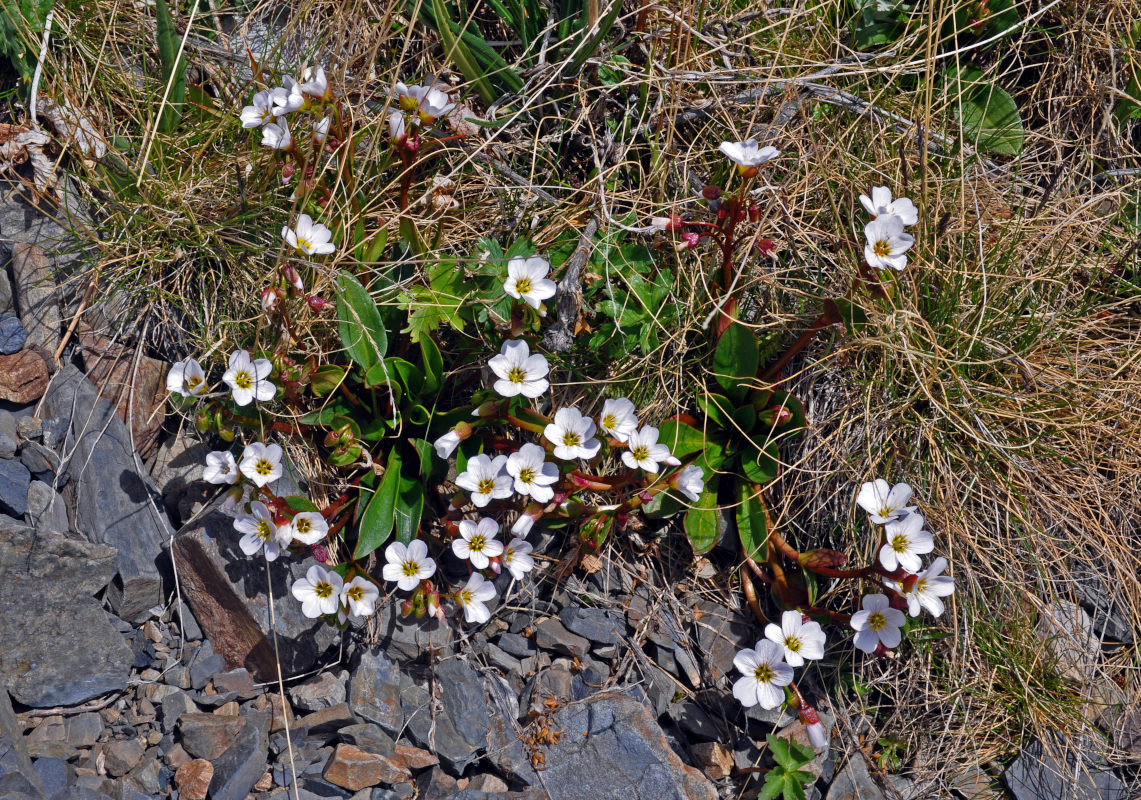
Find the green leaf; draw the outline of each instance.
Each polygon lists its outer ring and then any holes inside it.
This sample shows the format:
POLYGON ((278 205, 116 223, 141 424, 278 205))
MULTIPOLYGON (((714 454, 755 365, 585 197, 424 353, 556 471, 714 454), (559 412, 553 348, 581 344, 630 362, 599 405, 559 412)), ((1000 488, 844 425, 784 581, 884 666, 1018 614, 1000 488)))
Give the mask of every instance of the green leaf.
POLYGON ((764 554, 768 539, 767 525, 763 500, 753 490, 749 484, 741 483, 739 487, 739 502, 736 513, 738 532, 744 553, 755 560, 764 561, 764 554))
POLYGON ((336 279, 340 301, 337 308, 339 333, 343 345, 352 360, 366 372, 386 355, 387 349, 387 333, 377 306, 368 292, 351 273, 341 270, 336 279))
POLYGON ((658 441, 668 447, 672 456, 682 458, 702 450, 705 446, 705 436, 703 432, 683 422, 676 420, 666 420, 659 428, 659 434, 658 441))
POLYGON ((396 539, 405 544, 416 538, 425 500, 423 488, 423 484, 417 475, 410 476, 402 472, 399 481, 399 487, 394 508, 396 539))
POLYGON ((738 428, 746 433, 752 431, 757 419, 756 409, 750 404, 746 404, 739 407, 732 413, 733 421, 738 428))
POLYGON ((310 377, 310 387, 313 394, 319 397, 323 397, 336 390, 344 378, 347 369, 338 365, 328 364, 320 367, 314 371, 310 377))
POLYGON ((715 378, 729 396, 737 403, 741 402, 755 379, 758 367, 758 351, 756 338, 752 331, 739 323, 735 322, 721 336, 715 349, 713 366, 715 378))
POLYGON ((707 415, 711 424, 716 427, 727 430, 734 430, 731 414, 733 409, 733 404, 725 396, 712 393, 698 395, 697 400, 698 407, 707 415))
POLYGON ((684 520, 684 528, 695 554, 699 555, 707 552, 715 546, 722 533, 721 516, 717 509, 717 495, 715 482, 711 480, 693 508, 686 512, 684 520))
POLYGON ((752 447, 746 448, 741 454, 741 469, 750 482, 757 484, 766 484, 777 476, 779 469, 779 449, 777 443, 769 442, 762 450, 752 447))
POLYGON ((168 133, 174 130, 182 116, 182 109, 186 96, 186 77, 185 54, 180 57, 178 52, 181 42, 166 0, 156 0, 155 9, 156 38, 159 52, 163 65, 161 91, 165 93, 169 82, 170 88, 158 127, 161 132, 168 133))
POLYGON ((357 543, 353 557, 358 560, 363 558, 385 544, 392 532, 394 523, 396 502, 401 482, 401 457, 399 451, 395 448, 390 452, 384 475, 377 490, 370 501, 360 523, 357 543))
POLYGON ((422 389, 425 394, 431 395, 437 393, 442 386, 443 372, 443 364, 441 352, 432 338, 428 335, 421 335, 419 341, 425 376, 422 389))
POLYGON ((766 773, 765 782, 759 795, 760 800, 773 800, 779 796, 783 795, 786 781, 784 772, 779 768, 775 768, 766 773))
POLYGON ((1024 142, 1023 125, 1016 103, 1009 93, 985 78, 982 70, 969 65, 956 75, 951 76, 951 84, 959 98, 956 111, 965 132, 976 148, 1000 154, 1016 156, 1021 152, 1024 142))
POLYGON ((803 784, 795 777, 796 773, 785 776, 785 782, 783 796, 784 800, 806 800, 806 796, 803 784))
POLYGON ((799 764, 795 763, 792 758, 789 747, 789 741, 776 736, 770 733, 767 737, 767 743, 775 761, 782 766, 789 770, 796 769, 799 764))
POLYGON ((301 496, 287 496, 282 498, 292 511, 301 512, 318 512, 317 508, 307 497, 301 496))

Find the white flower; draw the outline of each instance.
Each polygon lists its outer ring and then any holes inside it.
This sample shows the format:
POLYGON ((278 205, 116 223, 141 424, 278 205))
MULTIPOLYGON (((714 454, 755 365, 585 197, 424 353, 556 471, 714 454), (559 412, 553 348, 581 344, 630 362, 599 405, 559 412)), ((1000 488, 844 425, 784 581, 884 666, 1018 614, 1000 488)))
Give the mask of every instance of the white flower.
POLYGON ((869 514, 873 523, 882 525, 889 521, 900 518, 915 510, 916 506, 907 505, 913 494, 912 488, 907 483, 898 483, 892 488, 885 479, 877 479, 872 482, 862 484, 856 498, 856 503, 869 514))
POLYGON ((535 518, 529 514, 523 513, 515 520, 511 528, 511 533, 517 537, 526 537, 534 526, 535 518))
POLYGON ((522 580, 524 575, 534 568, 534 560, 531 554, 533 546, 520 538, 513 538, 506 546, 501 559, 502 564, 506 567, 515 580, 522 580))
POLYGON ((282 117, 287 114, 300 109, 307 103, 301 87, 296 80, 289 76, 283 78, 284 86, 273 89, 271 93, 273 108, 273 114, 278 117, 282 117))
POLYGON ((324 69, 319 66, 315 67, 307 67, 303 69, 300 75, 300 84, 299 89, 301 93, 317 99, 323 98, 326 94, 328 90, 328 81, 324 69))
POLYGON ((675 479, 676 489, 692 502, 697 502, 704 489, 704 478, 702 468, 692 464, 682 469, 675 479))
POLYGON ((456 600, 463 609, 466 621, 469 623, 484 624, 490 619, 490 612, 484 602, 494 598, 496 594, 494 585, 485 579, 482 574, 475 572, 470 577, 466 585, 455 593, 456 600))
POLYGON ((254 401, 265 402, 273 399, 276 393, 276 386, 271 382, 266 380, 272 371, 272 363, 263 357, 252 361, 247 350, 237 350, 231 354, 227 371, 223 374, 223 380, 231 389, 234 402, 241 407, 247 405, 254 401))
POLYGON ((914 244, 914 238, 905 232, 903 223, 898 216, 880 216, 865 225, 867 241, 864 252, 866 261, 870 267, 881 269, 891 268, 902 271, 907 265, 906 251, 914 244))
POLYGON ((294 582, 291 591, 294 597, 302 603, 302 612, 308 618, 317 618, 338 611, 343 585, 343 578, 333 570, 327 570, 319 565, 314 564, 308 570, 305 577, 294 582))
POLYGON ((461 441, 459 434, 453 429, 447 432, 436 440, 433 445, 438 456, 443 459, 449 458, 461 441))
POLYGON ((537 501, 543 503, 549 502, 553 497, 555 491, 549 486, 559 479, 559 471, 557 465, 545 461, 545 450, 536 444, 526 443, 519 450, 508 457, 505 471, 514 478, 514 490, 523 496, 531 496, 537 501))
POLYGON ((375 585, 361 576, 357 576, 343 586, 341 593, 341 603, 347 607, 352 615, 361 617, 370 616, 375 613, 376 603, 379 597, 379 591, 375 585))
POLYGON ((827 748, 830 743, 830 731, 826 730, 824 726, 821 722, 815 722, 805 726, 811 744, 813 748, 819 750, 827 748))
POLYGON ((923 516, 917 513, 912 513, 902 519, 889 521, 884 528, 886 543, 881 547, 879 555, 881 563, 887 571, 894 571, 898 566, 911 573, 917 573, 923 565, 919 555, 931 552, 934 547, 934 540, 931 533, 923 529, 925 522, 923 516))
POLYGON ((337 246, 331 242, 332 234, 329 228, 319 223, 315 223, 308 214, 302 213, 298 219, 295 229, 291 229, 287 226, 282 226, 282 236, 289 245, 308 255, 323 254, 329 254, 335 252, 337 246))
POLYGON ((556 284, 546 277, 549 271, 549 263, 538 255, 528 258, 516 257, 507 261, 508 276, 504 284, 504 291, 510 296, 522 300, 534 309, 539 309, 542 301, 553 296, 556 291, 556 284))
POLYGON ((401 108, 408 112, 417 112, 422 123, 428 125, 454 108, 455 104, 450 102, 447 94, 432 86, 425 86, 417 85, 407 86, 400 82, 396 82, 395 88, 401 108))
POLYGON ((275 122, 266 123, 261 129, 262 135, 262 145, 279 150, 285 150, 289 149, 292 143, 292 138, 285 120, 286 119, 282 118, 275 122))
POLYGON ((915 225, 918 220, 918 212, 911 200, 907 198, 897 198, 893 200, 890 187, 872 187, 871 197, 861 194, 859 198, 862 205, 874 218, 883 215, 899 217, 903 225, 915 225))
POLYGON ((237 482, 239 473, 235 459, 230 451, 216 451, 206 454, 206 465, 203 472, 203 479, 212 484, 226 484, 231 485, 237 482))
POLYGON ((854 643, 857 648, 867 653, 873 653, 881 642, 887 648, 893 648, 899 645, 901 638, 900 628, 904 625, 906 618, 902 612, 890 607, 888 598, 882 594, 873 594, 862 597, 862 610, 853 614, 850 623, 855 632, 854 643))
POLYGON ((583 415, 574 407, 558 409, 554 416, 554 421, 545 427, 544 436, 555 445, 553 452, 557 458, 568 460, 579 458, 589 459, 594 457, 599 451, 601 444, 594 436, 596 429, 595 423, 589 418, 583 415))
POLYGON ((631 434, 627 442, 628 449, 622 453, 622 461, 631 469, 640 468, 652 473, 658 473, 658 464, 666 461, 672 457, 667 446, 657 443, 659 433, 658 429, 652 426, 646 426, 639 431, 631 434))
POLYGON ((309 545, 315 544, 325 538, 330 528, 323 515, 318 512, 300 512, 294 515, 291 526, 291 537, 304 544, 309 545))
POLYGON ((419 585, 420 581, 430 579, 436 570, 436 563, 428 555, 427 545, 421 539, 414 539, 406 545, 398 541, 391 542, 385 550, 385 557, 387 562, 382 569, 382 576, 386 581, 395 582, 400 590, 411 591, 419 585))
POLYGON ((199 396, 206 392, 207 386, 203 369, 194 358, 188 358, 174 364, 169 371, 166 380, 167 391, 185 396, 199 396))
POLYGON ((781 152, 772 146, 760 146, 756 139, 749 139, 742 142, 733 142, 725 141, 720 144, 719 151, 735 163, 742 172, 760 165, 779 156, 781 152))
POLYGON ((319 121, 313 123, 313 139, 316 144, 320 145, 324 144, 327 139, 328 134, 331 124, 331 117, 327 116, 319 121))
POLYGON ((250 504, 251 514, 238 516, 233 523, 235 530, 244 535, 239 542, 239 546, 246 555, 253 555, 264 546, 266 559, 273 562, 280 553, 283 545, 288 543, 288 531, 283 531, 276 524, 271 513, 266 505, 259 501, 254 501, 250 504))
POLYGON ((406 136, 406 127, 404 115, 400 112, 396 111, 392 111, 389 115, 388 119, 391 139, 397 143, 401 142, 406 136))
POLYGON ((922 609, 926 609, 935 617, 940 617, 946 608, 941 598, 954 594, 954 581, 951 577, 941 575, 949 563, 944 557, 937 557, 931 564, 927 570, 917 573, 915 583, 911 591, 906 591, 902 583, 885 578, 883 582, 905 597, 908 603, 909 616, 917 617, 922 609))
POLYGON ((260 488, 280 478, 283 473, 281 462, 283 452, 281 447, 276 444, 264 444, 260 442, 253 442, 246 446, 241 457, 240 472, 260 488))
POLYGON ((496 538, 500 528, 494 519, 484 517, 479 519, 478 523, 467 520, 460 521, 458 525, 461 538, 452 540, 452 549, 457 557, 469 560, 475 569, 485 569, 489 566, 491 557, 499 556, 504 551, 504 544, 496 538))
POLYGON ((456 485, 468 491, 472 501, 478 507, 486 506, 492 499, 502 499, 512 496, 512 478, 503 471, 507 461, 507 456, 497 455, 493 459, 484 453, 468 459, 466 470, 458 475, 455 481, 456 485))
POLYGON ((784 658, 791 667, 802 666, 806 660, 817 660, 823 658, 826 637, 819 624, 814 621, 804 622, 802 614, 795 610, 787 610, 782 613, 781 625, 768 624, 765 629, 765 638, 783 648, 784 658))
POLYGON ((607 399, 604 403, 597 426, 605 433, 620 442, 626 442, 637 429, 639 424, 634 404, 625 397, 607 399))
POLYGON ((794 669, 783 661, 781 647, 768 640, 760 640, 754 649, 744 649, 735 656, 733 663, 744 677, 738 679, 733 685, 733 695, 747 708, 760 704, 763 709, 773 709, 781 705, 784 699, 784 693, 780 688, 791 683, 794 669))
POLYGON ((520 394, 528 398, 536 398, 545 392, 550 385, 546 377, 549 371, 549 367, 545 357, 540 354, 530 355, 527 343, 521 340, 503 342, 500 353, 489 360, 488 366, 498 378, 494 384, 494 388, 502 397, 512 397, 520 394))
POLYGON ((243 107, 240 117, 244 129, 260 127, 273 120, 273 110, 272 95, 269 90, 263 90, 256 93, 253 98, 253 105, 243 107))

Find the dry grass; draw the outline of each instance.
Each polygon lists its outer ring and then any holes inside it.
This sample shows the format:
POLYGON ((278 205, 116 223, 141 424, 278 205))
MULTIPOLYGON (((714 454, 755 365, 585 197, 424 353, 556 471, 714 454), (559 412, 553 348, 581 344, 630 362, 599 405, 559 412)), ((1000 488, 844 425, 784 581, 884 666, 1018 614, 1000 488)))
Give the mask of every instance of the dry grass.
MULTIPOLYGON (((714 148, 721 139, 760 136, 785 152, 767 176, 760 232, 777 242, 779 261, 750 257, 743 274, 746 317, 761 333, 791 339, 813 319, 820 298, 847 295, 859 278, 863 215, 855 196, 875 183, 892 186, 922 209, 914 258, 887 302, 866 301, 870 323, 854 336, 824 336, 781 378, 807 405, 811 431, 793 447, 771 494, 781 523, 802 545, 833 544, 867 560, 872 546, 851 501, 858 482, 881 475, 912 482, 960 587, 945 619, 897 660, 843 666, 871 690, 863 707, 879 730, 905 736, 915 764, 985 763, 1011 755, 1021 741, 1048 727, 1079 728, 1090 718, 1094 681, 1065 681, 1033 627, 1045 604, 1074 596, 1073 576, 1080 567, 1097 575, 1140 632, 1141 423, 1136 235, 1118 214, 1141 190, 1137 176, 1104 173, 1138 167, 1139 123, 1116 125, 1111 112, 1126 81, 1119 43, 1134 5, 1127 0, 1097 4, 1018 4, 1031 21, 994 49, 947 46, 938 2, 918 11, 887 56, 857 59, 838 23, 839 0, 758 11, 684 1, 642 17, 630 6, 608 47, 630 61, 612 64, 619 81, 555 79, 551 66, 524 73, 528 89, 499 112, 514 122, 449 144, 431 164, 457 181, 462 210, 445 221, 438 250, 468 260, 480 236, 532 237, 540 251, 597 214, 611 231, 619 220, 636 228, 669 209, 700 216, 696 190, 726 173, 714 148), (958 145, 957 103, 940 83, 943 64, 975 60, 1015 95, 1027 126, 1024 154, 993 164, 958 145)), ((249 88, 243 48, 274 19, 268 3, 251 10, 245 25, 209 40, 215 16, 199 17, 187 51, 218 105, 159 142, 150 172, 133 188, 160 91, 148 13, 134 6, 101 0, 96 10, 61 12, 69 46, 57 49, 43 92, 84 108, 113 141, 122 174, 91 164, 85 174, 105 219, 100 241, 105 286, 148 286, 147 300, 184 332, 167 357, 248 341, 258 324, 257 291, 283 257, 277 232, 288 216, 288 192, 264 166, 268 156, 233 118, 249 88)), ((310 2, 283 24, 282 70, 311 61, 327 64, 362 117, 380 114, 392 80, 447 75, 439 42, 394 4, 310 2)), ((608 379, 645 400, 649 419, 687 407, 708 351, 711 256, 676 253, 660 236, 652 241, 660 268, 673 274, 678 319, 660 324, 662 345, 653 352, 608 353, 609 376, 591 372, 600 359, 577 351, 562 364, 571 379, 555 391, 558 401, 593 403, 608 379)), ((1125 685, 1127 702, 1139 702, 1136 647, 1107 651, 1097 677, 1125 685)), ((361 218, 394 218, 396 171, 373 179, 361 218)), ((365 137, 358 157, 366 175, 387 157, 380 137, 365 137)), ((316 329, 301 338, 311 353, 328 349, 329 337, 316 329)), ((328 213, 355 225, 354 211, 338 199, 328 213)), ((599 281, 618 286, 624 277, 602 263, 599 281)), ((383 273, 389 263, 355 267, 383 273)), ((332 266, 353 266, 346 252, 332 266)), ((421 215, 421 231, 439 222, 421 215)))

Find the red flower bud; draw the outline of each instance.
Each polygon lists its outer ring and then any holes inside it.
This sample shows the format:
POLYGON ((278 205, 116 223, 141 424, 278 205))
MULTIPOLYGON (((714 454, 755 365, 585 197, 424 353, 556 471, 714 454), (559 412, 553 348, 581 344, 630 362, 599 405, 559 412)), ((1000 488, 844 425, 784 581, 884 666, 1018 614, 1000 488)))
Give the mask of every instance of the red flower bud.
POLYGON ((295 266, 291 264, 287 264, 282 267, 283 276, 290 285, 299 292, 304 292, 304 284, 295 266))
POLYGON ((800 564, 805 568, 811 570, 822 568, 836 568, 843 564, 847 561, 847 556, 843 553, 837 551, 824 549, 817 549, 801 553, 799 560, 800 564))
POLYGON ((771 239, 763 238, 756 241, 755 249, 763 255, 772 257, 774 254, 775 246, 771 239))
POLYGON ((751 222, 755 222, 759 221, 761 212, 760 207, 754 203, 750 203, 748 210, 749 218, 751 222))
POLYGON ((319 313, 326 307, 329 305, 328 301, 321 297, 316 295, 305 298, 311 310, 315 313, 319 313))
POLYGON ((685 243, 686 249, 693 249, 697 247, 700 242, 700 234, 693 232, 687 232, 680 235, 680 239, 685 243))
POLYGON ((710 201, 714 201, 720 198, 722 191, 721 187, 716 185, 711 184, 703 187, 701 194, 703 198, 710 201))
POLYGON ((327 563, 329 556, 327 546, 316 544, 310 547, 310 552, 314 559, 320 563, 327 563))

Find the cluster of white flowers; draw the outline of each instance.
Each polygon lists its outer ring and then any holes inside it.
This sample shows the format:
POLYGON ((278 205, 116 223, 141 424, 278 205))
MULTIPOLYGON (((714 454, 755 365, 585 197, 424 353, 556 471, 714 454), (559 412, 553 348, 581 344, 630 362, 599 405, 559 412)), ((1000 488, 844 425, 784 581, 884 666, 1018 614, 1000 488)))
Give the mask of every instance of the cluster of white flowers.
POLYGON ((777 708, 784 700, 783 688, 792 682, 795 667, 802 666, 806 660, 817 660, 823 657, 826 637, 819 623, 809 620, 796 610, 783 611, 780 625, 770 624, 765 627, 765 639, 758 642, 754 648, 741 650, 734 659, 734 664, 743 676, 736 681, 733 687, 733 694, 746 708, 760 704, 765 709, 777 708))
MULTIPOLYGON (((275 398, 277 387, 268 379, 273 369, 271 362, 265 358, 252 359, 247 350, 236 350, 230 356, 227 370, 223 375, 223 381, 230 387, 234 403, 239 406, 249 405, 252 401, 266 402, 275 398)), ((205 378, 205 373, 198 361, 193 358, 188 358, 174 364, 168 372, 166 383, 167 391, 189 397, 205 396, 209 388, 205 378)))
POLYGON ((889 187, 873 187, 871 197, 861 194, 859 199, 863 207, 874 217, 865 227, 867 242, 865 246, 865 260, 871 268, 903 270, 907 263, 906 253, 914 244, 914 237, 904 231, 905 226, 914 225, 918 220, 918 212, 912 201, 906 198, 893 198, 889 187))
POLYGON ((447 93, 434 85, 407 85, 398 81, 394 87, 395 99, 401 110, 408 115, 407 120, 401 112, 393 111, 389 117, 390 131, 394 140, 404 139, 406 129, 413 126, 429 126, 455 108, 455 103, 451 102, 447 93))
MULTIPOLYGON (((920 556, 934 550, 934 536, 924 529, 925 521, 914 505, 908 505, 914 491, 906 482, 891 486, 885 479, 877 479, 861 485, 856 499, 859 506, 867 512, 872 523, 882 528, 885 541, 877 555, 882 568, 893 574, 883 578, 884 585, 907 603, 909 614, 915 618, 925 608, 936 618, 944 612, 943 598, 954 593, 954 579, 942 575, 947 565, 946 559, 937 557, 925 571, 920 556)), ((860 611, 853 615, 850 624, 856 632, 854 644, 866 653, 875 652, 880 645, 888 649, 898 646, 906 617, 899 609, 891 607, 891 600, 887 595, 876 593, 862 598, 860 611)))
MULTIPOLYGON (((308 109, 313 102, 330 102, 332 97, 325 71, 322 67, 307 67, 302 71, 299 81, 290 76, 283 77, 283 85, 259 91, 253 96, 252 105, 243 107, 240 116, 244 128, 261 128, 262 144, 277 150, 289 150, 293 143, 287 116, 292 112, 308 109)), ((322 144, 328 132, 331 119, 326 117, 313 124, 314 140, 322 144)))
POLYGON ((375 613, 379 590, 372 582, 359 575, 347 582, 335 571, 315 564, 308 569, 306 576, 294 582, 290 591, 296 599, 302 603, 302 613, 310 619, 336 613, 338 622, 343 624, 349 615, 361 617, 370 616, 375 613))

